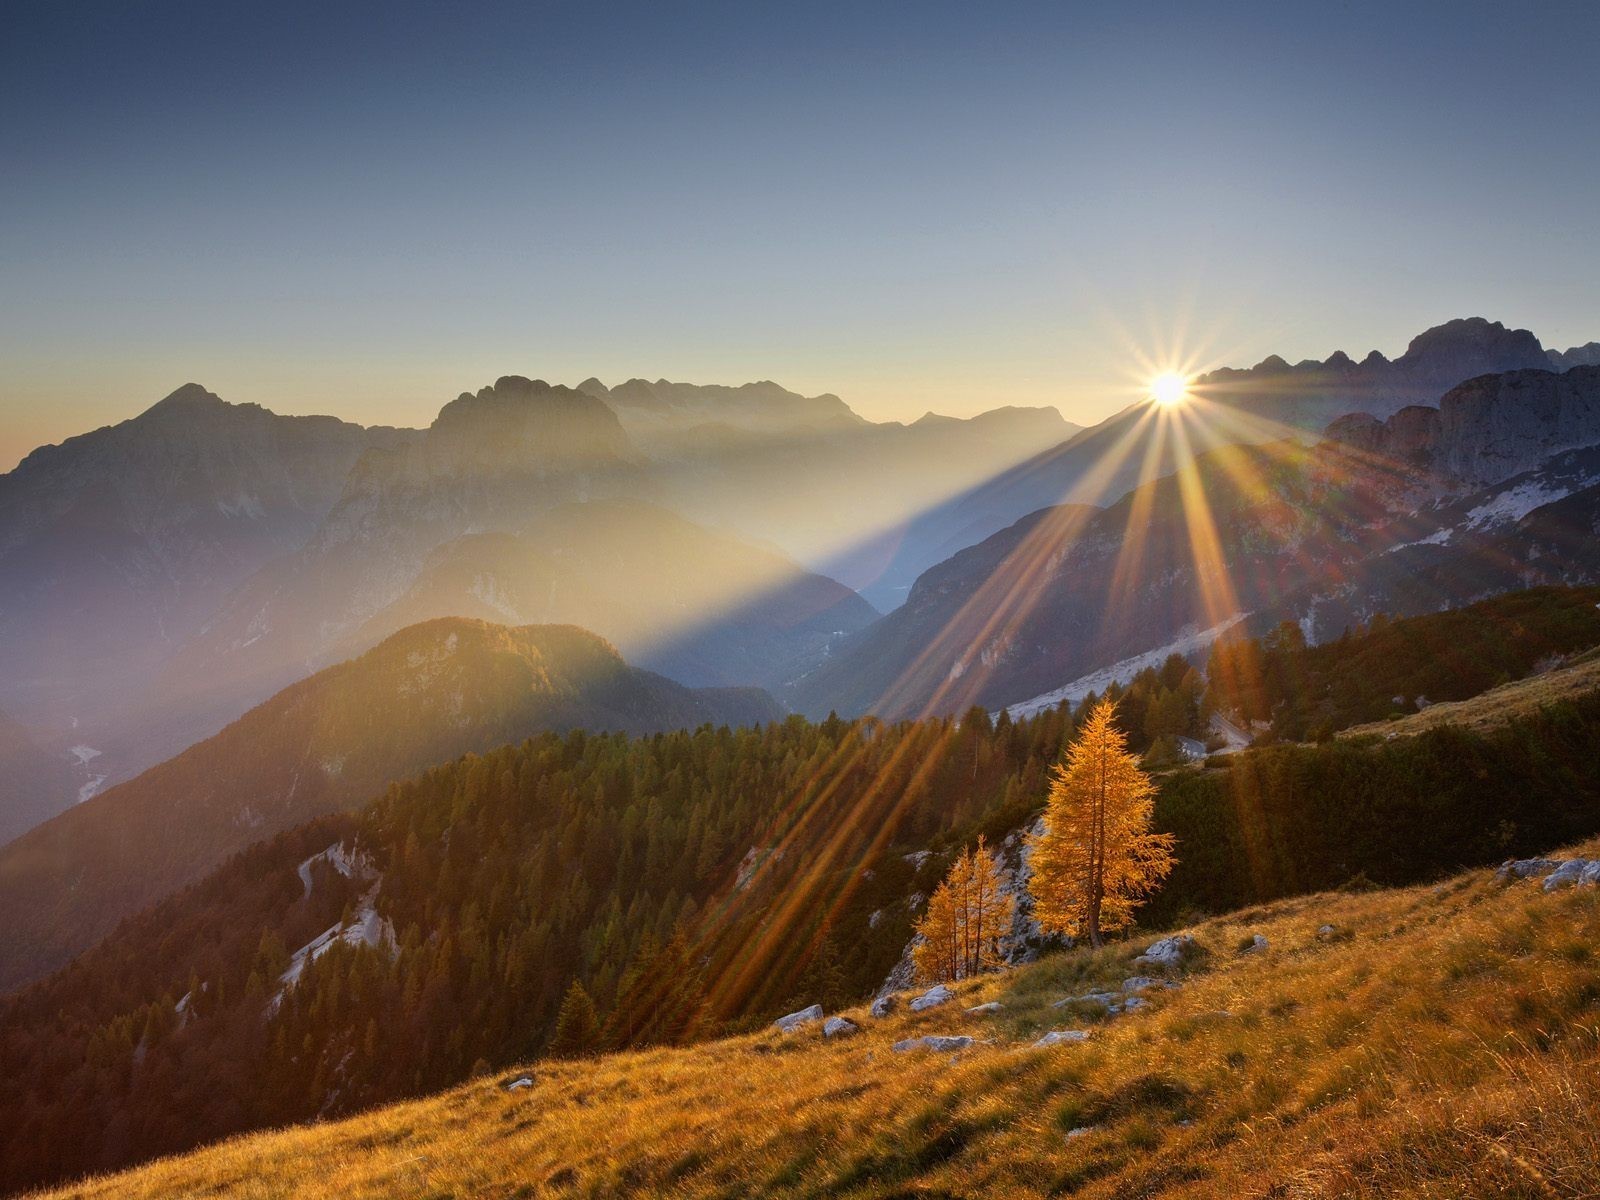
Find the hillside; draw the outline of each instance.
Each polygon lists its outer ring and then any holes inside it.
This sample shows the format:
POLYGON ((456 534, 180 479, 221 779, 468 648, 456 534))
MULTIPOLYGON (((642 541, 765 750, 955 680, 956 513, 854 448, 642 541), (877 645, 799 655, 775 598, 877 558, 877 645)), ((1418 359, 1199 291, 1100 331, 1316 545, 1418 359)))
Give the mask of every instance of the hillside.
MULTIPOLYGON (((1593 1164, 1600 1159, 1600 960, 1600 894, 1594 886, 1548 892, 1537 879, 1504 884, 1482 869, 1425 888, 1316 894, 1184 927, 1199 953, 1143 992, 1145 1008, 1111 1020, 1089 1003, 1058 1010, 1057 1000, 1163 973, 1133 961, 1154 933, 1095 952, 1079 951, 961 986, 949 1005, 879 1020, 852 1008, 861 1033, 829 1041, 815 1022, 790 1035, 770 1030, 698 1047, 532 1066, 350 1120, 259 1135, 52 1194, 77 1200, 281 1195, 342 1197, 571 1195, 855 1197, 956 1196, 1211 1197, 1215 1195, 1573 1197, 1593 1195, 1593 1164), (925 1035, 959 1037, 954 1049, 896 1051, 896 1043, 925 1035), (1081 1028, 1087 1041, 1035 1048, 1044 1031, 1081 1028), (987 1016, 962 1011, 992 1001, 1002 1007, 987 1016)), ((1600 856, 1600 842, 1570 852, 1600 856)))
POLYGON ((513 628, 448 618, 404 629, 357 659, 329 668, 281 692, 208 740, 129 781, 74 807, 0 850, 0 989, 9 989, 60 965, 114 927, 120 919, 186 884, 249 844, 329 812, 354 807, 426 766, 547 730, 583 728, 634 733, 776 719, 779 713, 765 694, 734 691, 699 693, 627 665, 610 645, 587 631, 563 626, 513 628))
POLYGON ((1456 719, 1465 710, 1442 701, 1470 702, 1473 713, 1494 707, 1492 696, 1525 698, 1501 706, 1498 723, 1536 710, 1531 700, 1551 701, 1589 691, 1591 676, 1581 671, 1540 689, 1531 683, 1511 694, 1490 690, 1550 669, 1600 645, 1600 587, 1548 588, 1517 590, 1461 608, 1394 620, 1382 616, 1331 641, 1309 646, 1299 625, 1286 622, 1260 639, 1229 632, 1212 647, 1207 666, 1211 704, 1241 722, 1270 727, 1271 736, 1291 740, 1318 739, 1348 728, 1422 710, 1433 715, 1406 727, 1411 730, 1472 722, 1456 719))
MULTIPOLYGON (((341 1114, 443 1088, 547 1051, 566 992, 577 982, 594 1001, 600 1026, 592 1044, 623 1050, 734 1033, 816 1000, 836 1008, 872 994, 901 960, 915 917, 954 853, 986 833, 1001 854, 1015 853, 1013 832, 1033 821, 1075 715, 1060 707, 1021 722, 984 717, 899 723, 788 720, 754 732, 710 728, 640 739, 548 734, 429 770, 350 815, 324 819, 249 848, 198 883, 133 918, 62 971, 0 1002, 0 1186, 31 1186, 187 1149, 234 1132, 341 1114)), ((1589 694, 1480 735, 1448 728, 1394 741, 1268 746, 1162 775, 1154 825, 1178 837, 1180 863, 1142 915, 1153 926, 1363 881, 1394 887, 1559 844, 1600 831, 1600 694, 1589 694)), ((1025 926, 1012 931, 1018 962, 1042 948, 1025 926)))
POLYGON ((1600 653, 1590 652, 1571 663, 1494 687, 1466 700, 1433 703, 1417 712, 1404 714, 1385 721, 1356 725, 1341 731, 1340 737, 1356 738, 1367 736, 1405 737, 1448 726, 1480 732, 1494 729, 1558 703, 1600 690, 1600 653))

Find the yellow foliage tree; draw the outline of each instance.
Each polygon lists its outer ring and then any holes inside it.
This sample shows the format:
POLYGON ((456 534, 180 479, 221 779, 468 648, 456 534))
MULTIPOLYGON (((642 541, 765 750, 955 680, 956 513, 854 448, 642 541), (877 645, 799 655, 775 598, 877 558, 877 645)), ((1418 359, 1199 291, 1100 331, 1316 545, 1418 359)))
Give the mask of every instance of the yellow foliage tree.
POLYGON ((1065 761, 1054 767, 1042 833, 1032 840, 1033 894, 1037 919, 1045 930, 1088 939, 1093 947, 1103 946, 1103 934, 1130 925, 1134 909, 1160 885, 1177 861, 1173 855, 1176 840, 1171 834, 1150 832, 1155 788, 1127 748, 1125 735, 1114 726, 1115 703, 1106 699, 1093 709, 1077 740, 1068 749, 1065 761))
POLYGON ((975 849, 958 856, 949 873, 928 902, 928 908, 916 927, 921 940, 912 953, 918 976, 930 982, 963 979, 999 965, 998 940, 1010 927, 1014 906, 1013 897, 1002 892, 998 866, 987 852, 981 836, 975 849))

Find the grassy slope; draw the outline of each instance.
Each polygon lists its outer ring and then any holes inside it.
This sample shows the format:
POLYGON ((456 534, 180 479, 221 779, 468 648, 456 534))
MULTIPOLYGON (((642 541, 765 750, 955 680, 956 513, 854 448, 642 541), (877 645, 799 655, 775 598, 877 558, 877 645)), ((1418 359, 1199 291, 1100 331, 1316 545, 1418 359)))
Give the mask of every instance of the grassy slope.
POLYGON ((1371 735, 1388 736, 1407 736, 1448 725, 1484 732, 1497 728, 1546 706, 1600 690, 1600 650, 1592 650, 1573 662, 1559 668, 1503 684, 1465 700, 1434 704, 1420 711, 1388 721, 1363 724, 1342 731, 1338 736, 1348 738, 1371 735))
MULTIPOLYGON (((788 1038, 769 1032, 695 1047, 533 1067, 535 1087, 508 1094, 491 1079, 345 1121, 256 1135, 51 1194, 80 1197, 497 1197, 637 1195, 706 1196, 1118 1196, 1586 1196, 1600 1150, 1600 890, 1546 894, 1532 882, 1501 888, 1487 871, 1471 871, 1437 887, 1304 897, 1194 925, 1206 954, 1179 991, 1156 993, 1152 1009, 1097 1026, 1092 1042, 1037 1051, 1023 1048, 1044 1029, 1095 1024, 1050 1008, 1051 1000, 1135 973, 1130 960, 1149 936, 1096 953, 1076 952, 960 987, 961 1006, 997 998, 1007 1006, 997 1018, 966 1018, 956 1006, 874 1022, 851 1041, 825 1043, 816 1027, 788 1038), (893 1039, 929 1032, 963 1032, 993 1040, 958 1055, 889 1052, 893 1039), (1266 953, 1243 955, 1236 948, 1254 932, 1270 939, 1266 953), (1324 922, 1338 926, 1338 937, 1318 938, 1324 922)), ((1600 855, 1600 840, 1574 851, 1600 855)))

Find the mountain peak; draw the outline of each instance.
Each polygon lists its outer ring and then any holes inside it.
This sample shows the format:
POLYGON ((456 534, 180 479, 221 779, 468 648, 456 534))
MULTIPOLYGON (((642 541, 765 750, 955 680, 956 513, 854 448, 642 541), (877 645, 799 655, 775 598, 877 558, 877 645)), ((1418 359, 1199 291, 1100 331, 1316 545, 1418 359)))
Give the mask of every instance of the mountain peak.
POLYGON ((1426 371, 1448 363, 1453 368, 1464 361, 1483 362, 1485 372, 1548 366, 1548 359, 1537 337, 1527 329, 1508 329, 1503 323, 1480 317, 1452 319, 1414 337, 1396 364, 1412 370, 1426 371))
POLYGON ((213 409, 234 407, 198 383, 190 382, 184 384, 146 410, 143 415, 178 413, 186 411, 191 412, 200 409, 213 409))

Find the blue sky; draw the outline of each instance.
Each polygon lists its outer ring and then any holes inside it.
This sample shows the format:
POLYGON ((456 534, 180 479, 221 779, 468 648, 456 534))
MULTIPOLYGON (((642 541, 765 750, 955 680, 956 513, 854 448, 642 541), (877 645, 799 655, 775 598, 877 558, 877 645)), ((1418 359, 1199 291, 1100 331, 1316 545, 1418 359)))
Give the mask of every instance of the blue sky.
POLYGON ((1550 346, 1600 339, 1600 89, 1593 80, 1600 6, 1589 4, 1074 5, 35 4, 9 0, 0 16, 0 470, 33 445, 132 414, 189 379, 232 399, 387 423, 423 423, 451 396, 511 372, 568 382, 645 375, 724 383, 770 377, 804 392, 832 390, 875 419, 1049 402, 1085 422, 1124 406, 1146 363, 1182 354, 1205 364, 1400 350, 1413 333, 1452 316, 1483 315, 1534 329, 1550 346))

